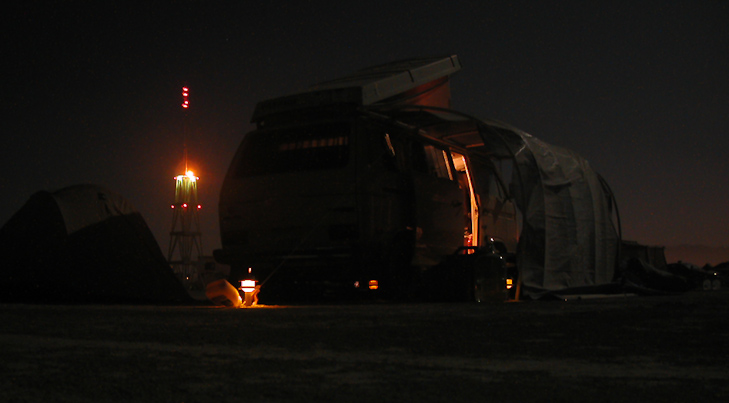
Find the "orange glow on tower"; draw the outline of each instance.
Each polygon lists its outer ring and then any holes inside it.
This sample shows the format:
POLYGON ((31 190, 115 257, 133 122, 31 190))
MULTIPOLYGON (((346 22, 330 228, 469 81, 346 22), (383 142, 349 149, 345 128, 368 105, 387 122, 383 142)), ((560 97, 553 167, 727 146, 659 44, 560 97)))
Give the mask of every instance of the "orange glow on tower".
POLYGON ((198 202, 197 185, 199 178, 190 171, 186 174, 175 176, 175 202, 171 205, 173 212, 173 222, 170 234, 170 243, 168 253, 168 260, 180 280, 185 284, 197 282, 197 264, 202 253, 202 248, 199 213, 201 206, 198 202), (194 205, 198 208, 187 208, 194 205))
MULTIPOLYGON (((200 178, 195 175, 193 171, 188 169, 187 152, 187 123, 183 119, 183 143, 185 172, 174 177, 175 185, 175 197, 171 207, 173 211, 173 216, 168 253, 168 261, 174 272, 183 284, 191 288, 199 283, 199 273, 198 266, 202 256, 202 247, 199 212, 202 207, 198 200, 197 185, 200 178)), ((182 90, 183 102, 181 106, 185 112, 184 118, 187 118, 189 106, 189 88, 185 86, 182 90)))

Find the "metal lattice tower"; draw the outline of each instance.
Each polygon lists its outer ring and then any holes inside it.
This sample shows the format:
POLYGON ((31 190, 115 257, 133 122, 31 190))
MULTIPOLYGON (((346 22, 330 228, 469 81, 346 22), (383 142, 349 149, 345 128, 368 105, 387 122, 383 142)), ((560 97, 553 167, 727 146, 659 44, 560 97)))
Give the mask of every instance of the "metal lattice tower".
POLYGON ((199 179, 191 170, 185 174, 176 176, 175 200, 171 207, 173 211, 173 222, 170 234, 170 243, 168 253, 168 260, 178 278, 186 285, 191 285, 198 281, 198 266, 202 252, 202 246, 199 213, 201 206, 198 202, 197 191, 197 183, 199 179))
MULTIPOLYGON (((201 206, 198 202, 197 183, 199 179, 192 171, 188 170, 187 161, 187 144, 186 122, 183 126, 183 142, 185 165, 185 173, 175 177, 175 196, 174 203, 170 206, 173 210, 173 221, 170 233, 170 242, 168 252, 168 261, 174 272, 183 284, 191 288, 199 282, 199 266, 202 254, 202 246, 199 213, 201 206)), ((189 108, 189 91, 187 87, 182 87, 183 100, 182 105, 183 111, 187 112, 189 108)))

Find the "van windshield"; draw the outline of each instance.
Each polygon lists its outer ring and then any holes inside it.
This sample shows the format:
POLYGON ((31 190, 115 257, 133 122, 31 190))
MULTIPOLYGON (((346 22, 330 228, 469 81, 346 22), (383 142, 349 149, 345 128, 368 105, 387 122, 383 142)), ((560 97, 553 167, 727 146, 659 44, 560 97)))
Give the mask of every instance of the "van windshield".
POLYGON ((238 177, 242 177, 294 171, 316 170, 340 168, 349 162, 351 125, 347 123, 338 122, 325 124, 309 125, 273 131, 258 131, 247 134, 242 145, 241 156, 236 173, 238 177))

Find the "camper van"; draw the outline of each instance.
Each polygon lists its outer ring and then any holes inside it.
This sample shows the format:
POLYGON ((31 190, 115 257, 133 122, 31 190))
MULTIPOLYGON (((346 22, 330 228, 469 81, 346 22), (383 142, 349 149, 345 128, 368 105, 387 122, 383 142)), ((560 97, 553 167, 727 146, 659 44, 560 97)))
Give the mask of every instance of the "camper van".
POLYGON ((489 143, 515 135, 509 127, 498 123, 476 120, 450 110, 450 76, 461 68, 457 56, 412 60, 367 69, 341 79, 317 85, 309 91, 258 103, 251 119, 257 128, 244 136, 225 177, 220 196, 219 207, 222 248, 214 252, 218 262, 231 265, 230 280, 233 284, 254 276, 260 284, 260 296, 384 295, 390 297, 417 295, 436 298, 479 300, 489 297, 506 298, 518 281, 514 266, 520 221, 508 178, 514 177, 513 158, 490 152, 489 143))
POLYGON ((493 161, 485 156, 471 154, 467 149, 442 140, 444 133, 455 125, 425 110, 402 108, 414 105, 444 107, 449 103, 448 76, 461 67, 456 58, 422 60, 380 67, 374 80, 368 71, 311 92, 258 105, 253 120, 258 128, 245 136, 231 164, 223 185, 219 205, 222 249, 215 252, 218 260, 231 266, 231 283, 253 274, 262 285, 261 294, 345 294, 352 292, 398 294, 412 291, 434 277, 437 267, 455 255, 479 255, 482 251, 507 253, 515 251, 517 234, 516 210, 493 161), (381 85, 394 76, 396 90, 367 99, 367 86, 381 85), (426 69, 436 70, 414 81, 410 76, 426 69))

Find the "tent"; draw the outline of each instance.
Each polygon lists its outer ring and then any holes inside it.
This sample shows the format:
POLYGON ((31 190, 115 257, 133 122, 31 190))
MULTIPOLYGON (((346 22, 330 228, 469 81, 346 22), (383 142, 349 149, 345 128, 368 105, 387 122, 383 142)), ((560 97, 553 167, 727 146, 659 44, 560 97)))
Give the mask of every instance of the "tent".
POLYGON ((551 292, 567 292, 571 289, 584 289, 613 283, 618 262, 619 235, 613 223, 614 201, 609 187, 582 157, 573 151, 546 143, 518 130, 513 130, 522 141, 515 155, 515 161, 519 169, 512 172, 518 177, 512 181, 517 205, 525 213, 518 255, 518 264, 525 290, 533 296, 551 292))
MULTIPOLYGON (((496 167, 502 165, 497 161, 510 161, 510 177, 501 171, 502 180, 508 188, 521 214, 521 227, 516 256, 523 294, 536 299, 549 294, 602 292, 606 287, 616 285, 616 268, 619 263, 620 233, 613 220, 617 215, 615 201, 608 185, 583 157, 571 150, 548 144, 510 125, 490 119, 480 119, 448 109, 416 105, 401 107, 390 115, 431 136, 465 149, 471 154, 491 159, 496 167)), ((475 168, 473 176, 483 175, 475 168)))
POLYGON ((41 191, 34 194, 10 219, 0 230, 0 249, 4 258, 0 265, 0 302, 79 303, 179 303, 193 301, 173 273, 142 216, 122 196, 101 187, 92 185, 76 185, 53 192, 41 191))
POLYGON ((613 215, 617 214, 613 195, 607 184, 578 153, 568 149, 548 144, 520 130, 498 121, 461 117, 451 122, 452 129, 440 137, 466 148, 473 154, 480 153, 495 160, 513 161, 509 188, 522 215, 522 224, 517 253, 517 265, 524 294, 534 298, 554 293, 585 293, 596 292, 616 283, 615 272, 619 258, 620 235, 613 222, 613 215))

